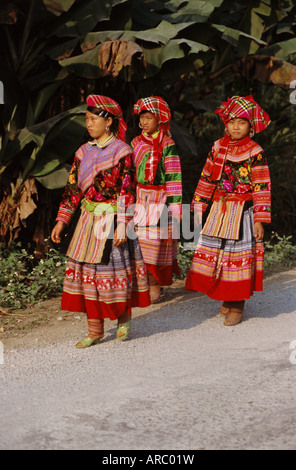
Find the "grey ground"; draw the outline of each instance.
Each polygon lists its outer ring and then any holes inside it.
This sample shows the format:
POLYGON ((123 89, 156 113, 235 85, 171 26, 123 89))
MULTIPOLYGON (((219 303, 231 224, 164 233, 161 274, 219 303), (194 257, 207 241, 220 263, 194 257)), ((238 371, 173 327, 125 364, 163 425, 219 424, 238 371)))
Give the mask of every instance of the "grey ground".
POLYGON ((257 293, 247 302, 244 322, 236 327, 224 327, 222 318, 217 315, 220 304, 201 294, 186 292, 180 287, 168 300, 145 309, 135 309, 130 339, 121 343, 115 339, 116 322, 106 322, 107 335, 102 343, 84 350, 77 350, 74 343, 85 334, 86 319, 82 316, 67 322, 59 321, 59 330, 47 331, 45 339, 40 328, 29 332, 23 342, 4 341, 4 363, 0 365, 0 417, 0 449, 67 450, 73 449, 128 450, 242 450, 296 450, 295 422, 296 418, 296 377, 295 350, 289 348, 296 337, 296 269, 266 278, 263 293, 257 293))

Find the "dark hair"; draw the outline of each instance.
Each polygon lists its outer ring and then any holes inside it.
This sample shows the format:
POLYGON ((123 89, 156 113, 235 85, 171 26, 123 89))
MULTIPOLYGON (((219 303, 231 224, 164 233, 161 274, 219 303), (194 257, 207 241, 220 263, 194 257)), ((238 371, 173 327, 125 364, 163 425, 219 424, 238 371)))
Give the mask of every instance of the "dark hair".
POLYGON ((107 111, 102 109, 102 108, 94 106, 89 106, 88 105, 87 110, 93 114, 97 115, 104 118, 106 120, 110 117, 112 118, 112 122, 110 128, 111 132, 112 132, 115 134, 119 133, 118 132, 119 123, 118 118, 117 118, 113 115, 107 111))

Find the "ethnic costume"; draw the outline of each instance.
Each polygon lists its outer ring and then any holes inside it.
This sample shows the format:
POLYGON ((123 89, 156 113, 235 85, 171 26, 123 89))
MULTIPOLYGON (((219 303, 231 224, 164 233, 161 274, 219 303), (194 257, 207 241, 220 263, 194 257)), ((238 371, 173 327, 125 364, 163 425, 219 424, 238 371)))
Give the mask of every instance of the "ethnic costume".
POLYGON ((135 201, 136 182, 131 147, 123 141, 126 127, 121 115, 121 110, 118 104, 109 98, 95 95, 87 98, 87 106, 98 106, 119 119, 119 138, 113 133, 103 144, 95 140, 82 145, 77 151, 59 209, 57 219, 68 224, 76 209, 81 201, 81 214, 67 251, 68 261, 65 273, 64 287, 62 297, 62 310, 86 312, 90 331, 96 321, 106 318, 115 320, 123 314, 131 312, 132 307, 147 307, 150 303, 146 268, 142 257, 138 240, 128 240, 122 245, 117 247, 113 245, 112 231, 118 222, 131 220, 133 214, 130 209, 135 201))
MULTIPOLYGON (((250 298, 254 291, 262 291, 263 277, 264 246, 263 241, 256 241, 254 234, 254 222, 270 223, 271 217, 270 176, 268 166, 262 148, 248 136, 240 140, 231 140, 227 132, 224 137, 215 142, 208 156, 195 192, 191 206, 191 210, 198 210, 204 213, 212 199, 212 204, 198 242, 186 281, 185 288, 191 291, 200 291, 205 293, 212 299, 227 301, 243 301, 250 298)), ((254 132, 259 132, 267 127, 270 121, 268 116, 250 96, 248 97, 234 97, 221 105, 216 112, 222 119, 225 124, 231 119, 238 117, 248 119, 254 132)))
POLYGON ((159 122, 159 129, 154 135, 150 136, 143 132, 132 141, 131 145, 134 152, 134 157, 137 173, 137 196, 134 219, 136 229, 148 274, 153 276, 159 285, 171 285, 173 273, 179 274, 177 259, 177 240, 173 233, 172 215, 179 219, 182 209, 182 193, 181 170, 180 162, 174 141, 170 138, 170 122, 171 116, 169 107, 163 99, 158 97, 150 97, 138 100, 134 107, 134 114, 140 114, 147 111, 155 114, 159 122))

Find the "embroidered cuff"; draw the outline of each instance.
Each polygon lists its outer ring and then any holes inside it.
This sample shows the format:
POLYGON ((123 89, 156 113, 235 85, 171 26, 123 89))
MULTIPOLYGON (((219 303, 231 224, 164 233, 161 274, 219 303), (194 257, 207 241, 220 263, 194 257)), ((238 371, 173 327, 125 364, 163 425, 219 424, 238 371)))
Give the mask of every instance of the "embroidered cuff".
POLYGON ((67 225, 69 224, 71 219, 73 215, 73 212, 64 208, 60 208, 57 215, 56 220, 57 221, 61 221, 67 224, 67 225))

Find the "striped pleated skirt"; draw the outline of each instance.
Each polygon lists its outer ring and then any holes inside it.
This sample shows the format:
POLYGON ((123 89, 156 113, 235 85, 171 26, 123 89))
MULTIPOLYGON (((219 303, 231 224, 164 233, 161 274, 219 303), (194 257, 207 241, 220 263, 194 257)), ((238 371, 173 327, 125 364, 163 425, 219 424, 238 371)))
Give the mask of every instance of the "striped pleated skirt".
POLYGON ((83 208, 67 252, 69 259, 66 267, 62 297, 62 310, 77 312, 86 312, 89 319, 102 319, 107 318, 114 320, 125 313, 131 313, 132 307, 146 307, 150 305, 150 299, 146 265, 143 258, 138 239, 134 237, 118 247, 113 246, 113 238, 98 236, 98 222, 103 221, 102 216, 98 217, 83 208))
POLYGON ((185 289, 191 291, 199 291, 207 294, 210 298, 223 301, 240 300, 245 300, 250 298, 254 291, 262 291, 263 287, 264 245, 263 241, 256 242, 254 234, 253 207, 244 211, 242 218, 241 234, 238 240, 231 240, 204 235, 200 236, 186 280, 185 289))
POLYGON ((148 272, 153 275, 159 284, 163 286, 172 284, 173 274, 179 275, 180 273, 177 261, 178 240, 173 235, 172 215, 165 203, 166 197, 163 190, 156 190, 146 189, 138 185, 137 190, 137 203, 136 208, 141 206, 144 223, 136 223, 142 217, 137 217, 137 211, 134 219, 136 231, 145 263, 148 272))
POLYGON ((112 247, 108 265, 98 264, 82 263, 69 259, 66 267, 62 299, 62 310, 66 310, 74 312, 86 312, 89 319, 100 319, 107 318, 114 320, 124 313, 131 313, 132 307, 146 307, 150 305, 150 300, 147 276, 147 271, 141 253, 138 240, 128 240, 125 244, 119 247, 112 247))

